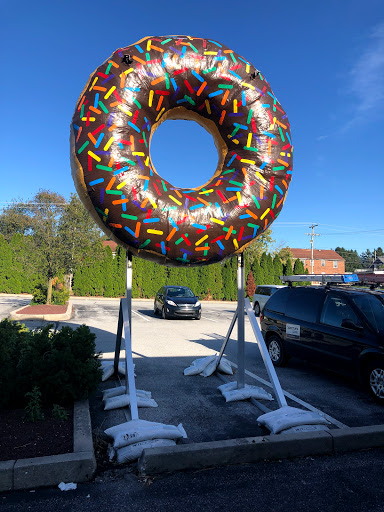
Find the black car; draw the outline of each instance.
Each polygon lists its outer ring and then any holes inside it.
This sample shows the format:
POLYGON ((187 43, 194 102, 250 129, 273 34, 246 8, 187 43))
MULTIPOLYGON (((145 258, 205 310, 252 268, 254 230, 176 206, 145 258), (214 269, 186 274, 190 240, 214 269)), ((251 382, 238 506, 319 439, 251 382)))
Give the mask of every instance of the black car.
POLYGON ((261 315, 261 328, 274 366, 282 366, 286 364, 290 356, 296 356, 324 367, 344 374, 358 377, 363 384, 367 385, 374 397, 380 402, 384 403, 384 296, 366 291, 332 287, 289 287, 278 290, 268 301, 261 315))
POLYGON ((180 286, 164 286, 156 294, 154 302, 154 315, 161 313, 163 319, 174 317, 175 318, 194 318, 198 320, 201 318, 201 305, 197 297, 188 287, 180 286))

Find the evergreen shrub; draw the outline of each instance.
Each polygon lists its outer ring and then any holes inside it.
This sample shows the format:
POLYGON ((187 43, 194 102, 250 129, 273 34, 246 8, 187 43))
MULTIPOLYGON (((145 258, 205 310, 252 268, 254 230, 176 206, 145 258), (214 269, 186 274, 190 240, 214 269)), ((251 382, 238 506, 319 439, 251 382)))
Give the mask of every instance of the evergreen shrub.
POLYGON ((95 354, 95 336, 85 324, 74 330, 67 326, 58 331, 52 331, 49 325, 39 330, 30 331, 19 324, 14 324, 6 319, 0 323, 0 336, 2 340, 2 345, 6 350, 0 351, 0 406, 5 407, 16 407, 25 406, 25 396, 37 387, 41 393, 41 400, 43 407, 51 407, 54 403, 63 406, 71 404, 76 400, 87 398, 90 393, 96 389, 102 375, 101 364, 99 358, 99 354, 95 354))

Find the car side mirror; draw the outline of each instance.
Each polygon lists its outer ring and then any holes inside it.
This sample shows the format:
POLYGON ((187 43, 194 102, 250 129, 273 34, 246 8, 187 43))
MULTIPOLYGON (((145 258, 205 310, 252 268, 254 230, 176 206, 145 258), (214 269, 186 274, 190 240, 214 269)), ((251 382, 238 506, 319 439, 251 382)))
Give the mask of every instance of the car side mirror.
POLYGON ((343 319, 341 325, 341 327, 351 329, 361 333, 364 331, 363 327, 356 324, 351 320, 349 319, 343 319))
POLYGON ((194 296, 197 298, 195 299, 199 299, 201 297, 197 296, 194 296))

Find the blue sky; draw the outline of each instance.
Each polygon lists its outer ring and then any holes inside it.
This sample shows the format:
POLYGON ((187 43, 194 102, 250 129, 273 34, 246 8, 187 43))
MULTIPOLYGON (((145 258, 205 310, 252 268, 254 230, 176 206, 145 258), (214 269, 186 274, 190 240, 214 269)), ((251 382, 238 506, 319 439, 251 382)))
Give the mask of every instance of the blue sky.
MULTIPOLYGON (((67 196, 75 190, 71 175, 69 157, 69 128, 76 102, 89 76, 116 48, 128 45, 147 35, 186 34, 220 41, 252 62, 264 75, 289 116, 295 152, 292 182, 284 208, 272 228, 277 245, 309 248, 309 224, 318 223, 315 248, 329 249, 338 245, 361 251, 384 245, 384 160, 382 156, 384 144, 384 3, 380 0, 351 0, 312 2, 305 1, 243 2, 216 1, 172 2, 123 2, 94 0, 55 2, 42 0, 34 2, 0 0, 0 54, 2 75, 0 94, 2 106, 0 208, 13 199, 29 199, 41 188, 47 188, 67 196)), ((217 155, 211 136, 194 122, 166 121, 153 136, 151 149, 153 161, 159 173, 176 186, 197 186, 207 181, 216 169, 217 155)))

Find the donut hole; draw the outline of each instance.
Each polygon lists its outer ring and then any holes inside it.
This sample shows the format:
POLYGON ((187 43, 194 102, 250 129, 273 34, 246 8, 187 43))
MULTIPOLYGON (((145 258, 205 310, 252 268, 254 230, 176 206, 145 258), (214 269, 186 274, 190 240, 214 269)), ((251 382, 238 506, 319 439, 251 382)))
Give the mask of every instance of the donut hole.
POLYGON ((220 162, 220 155, 215 144, 214 136, 205 128, 193 120, 172 119, 166 121, 159 125, 151 140, 150 150, 152 163, 160 176, 176 187, 194 189, 203 187, 215 174, 220 162))

